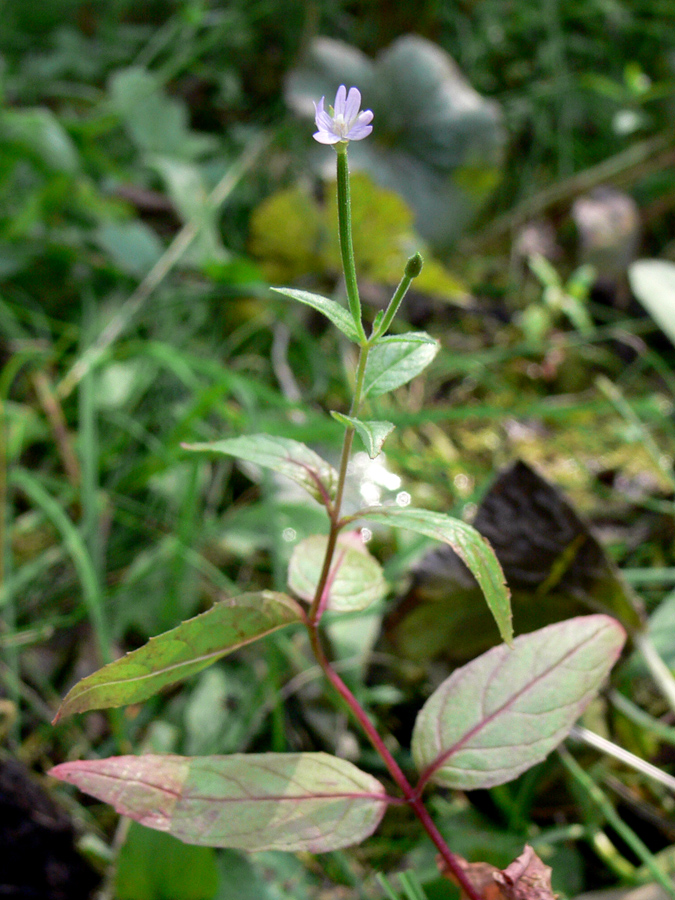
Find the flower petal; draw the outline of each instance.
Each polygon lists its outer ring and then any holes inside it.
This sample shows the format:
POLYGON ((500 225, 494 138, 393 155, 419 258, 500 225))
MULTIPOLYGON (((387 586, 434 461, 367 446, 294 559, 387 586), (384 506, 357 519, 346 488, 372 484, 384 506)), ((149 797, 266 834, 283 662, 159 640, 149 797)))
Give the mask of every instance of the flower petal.
POLYGON ((361 104, 361 96, 360 91, 355 87, 351 87, 346 100, 345 111, 345 121, 350 122, 357 117, 361 104))
POLYGON ((323 144, 334 144, 342 140, 339 136, 329 132, 325 131, 317 131, 313 136, 316 141, 323 144))
POLYGON ((344 117, 345 112, 346 94, 347 94, 345 85, 340 85, 336 94, 334 109, 334 116, 342 115, 344 117))
POLYGON ((373 125, 361 124, 357 124, 347 133, 347 140, 360 140, 366 137, 373 131, 373 125))
POLYGON ((317 128, 333 133, 333 120, 326 111, 322 111, 317 113, 315 119, 317 128))

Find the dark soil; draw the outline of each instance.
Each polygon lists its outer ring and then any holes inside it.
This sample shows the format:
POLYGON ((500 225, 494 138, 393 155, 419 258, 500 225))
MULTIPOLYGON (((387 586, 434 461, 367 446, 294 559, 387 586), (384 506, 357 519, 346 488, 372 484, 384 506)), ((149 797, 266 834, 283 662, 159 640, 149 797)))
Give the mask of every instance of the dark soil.
POLYGON ((0 898, 16 900, 89 900, 99 878, 74 848, 74 831, 66 813, 58 807, 22 765, 14 760, 0 760, 0 898))

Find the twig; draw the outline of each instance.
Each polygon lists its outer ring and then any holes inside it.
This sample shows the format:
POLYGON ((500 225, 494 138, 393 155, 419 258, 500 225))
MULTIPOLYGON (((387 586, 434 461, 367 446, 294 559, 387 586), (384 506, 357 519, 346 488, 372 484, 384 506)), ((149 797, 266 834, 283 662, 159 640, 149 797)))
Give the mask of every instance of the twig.
POLYGON ((68 480, 72 487, 79 489, 80 485, 80 468, 77 456, 73 448, 73 444, 61 403, 53 391, 51 383, 43 371, 37 371, 32 374, 32 379, 39 402, 53 430, 56 446, 64 467, 68 480))
POLYGON ((551 208, 561 203, 570 201, 579 195, 608 182, 625 184, 652 172, 672 168, 675 163, 675 150, 672 146, 673 134, 663 134, 636 144, 598 164, 544 189, 523 201, 514 208, 494 219, 476 235, 468 238, 460 243, 458 250, 462 255, 480 253, 500 239, 505 237, 531 219, 541 215, 551 208))

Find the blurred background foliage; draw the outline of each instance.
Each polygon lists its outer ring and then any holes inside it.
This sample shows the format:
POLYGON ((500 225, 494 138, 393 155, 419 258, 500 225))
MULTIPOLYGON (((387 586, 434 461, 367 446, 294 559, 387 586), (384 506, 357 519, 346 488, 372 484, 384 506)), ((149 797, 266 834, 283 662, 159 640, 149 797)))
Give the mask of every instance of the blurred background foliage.
MULTIPOLYGON (((347 503, 387 501, 405 489, 417 504, 472 519, 500 469, 521 458, 550 480, 594 527, 605 553, 645 602, 660 651, 675 666, 673 467, 675 448, 673 346, 635 300, 626 273, 636 256, 675 259, 675 3, 670 0, 425 0, 414 4, 367 0, 150 0, 141 4, 123 0, 4 0, 0 5, 0 504, 0 763, 18 758, 36 777, 66 757, 148 750, 196 753, 325 749, 353 759, 382 777, 379 762, 346 717, 327 703, 300 634, 279 634, 141 707, 49 725, 59 699, 77 678, 227 594, 268 586, 284 589, 289 556, 298 540, 326 528, 321 512, 280 481, 231 462, 206 463, 184 454, 180 443, 264 431, 306 441, 330 458, 339 452, 340 429, 328 410, 347 410, 352 351, 313 314, 268 291, 280 282, 341 297, 330 152, 312 145, 311 103, 343 82, 358 84, 375 115, 373 139, 352 147, 355 245, 367 318, 384 305, 408 255, 421 247, 427 263, 403 309, 401 327, 426 328, 444 347, 426 377, 373 403, 373 413, 398 425, 379 461, 357 457, 347 503)), ((58 792, 91 873, 81 877, 69 862, 53 885, 53 830, 37 835, 19 875, 30 897, 89 897, 92 880, 102 881, 101 898, 376 898, 382 893, 369 873, 414 865, 430 899, 457 896, 435 870, 433 854, 403 808, 390 810, 382 830, 363 848, 313 859, 200 851, 116 821, 110 811, 58 792)), ((452 847, 468 858, 506 866, 528 840, 554 870, 554 889, 568 896, 619 884, 624 893, 650 879, 626 839, 553 758, 512 784, 473 796, 440 796, 433 809, 452 847)), ((411 713, 454 662, 423 650, 438 643, 436 597, 453 587, 459 630, 443 611, 447 640, 462 643, 475 592, 428 557, 412 582, 406 574, 430 547, 382 529, 371 539, 393 587, 387 604, 330 626, 343 674, 407 763, 411 713), (406 659, 403 613, 417 615, 413 648, 406 659)), ((673 720, 638 660, 631 656, 616 673, 615 698, 597 700, 590 722, 642 756, 673 770, 673 720)), ((673 866, 672 794, 587 749, 584 765, 667 868, 673 866)), ((664 289, 659 322, 673 310, 673 290, 664 289)), ((565 603, 539 611, 543 617, 572 614, 565 603)), ((497 639, 474 631, 477 647, 497 639)), ((531 509, 533 531, 548 533, 531 509)))

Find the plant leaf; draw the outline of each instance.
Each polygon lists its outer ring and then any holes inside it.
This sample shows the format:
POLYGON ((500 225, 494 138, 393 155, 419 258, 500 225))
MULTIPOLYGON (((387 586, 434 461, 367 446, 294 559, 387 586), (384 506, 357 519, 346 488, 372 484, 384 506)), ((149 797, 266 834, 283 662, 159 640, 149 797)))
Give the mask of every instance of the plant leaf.
POLYGON ((456 671, 433 693, 418 715, 413 732, 412 753, 423 782, 429 780, 446 787, 465 790, 485 788, 507 782, 542 760, 565 738, 575 721, 596 693, 619 655, 625 640, 625 630, 614 618, 600 614, 571 619, 516 638, 512 649, 503 644, 494 648, 456 671))
POLYGON ((111 108, 117 114, 138 149, 149 154, 157 153, 178 160, 196 159, 203 156, 205 152, 213 150, 215 143, 215 136, 193 132, 189 126, 189 116, 186 103, 166 95, 160 75, 152 73, 139 66, 132 66, 114 73, 109 84, 109 100, 111 108))
POLYGON ((673 344, 675 344, 675 264, 665 260, 651 260, 645 259, 633 263, 629 268, 629 281, 634 294, 673 344))
MULTIPOLYGON (((500 473, 483 498, 472 525, 489 542, 502 567, 510 592, 515 632, 532 631, 561 620, 602 611, 618 619, 630 633, 642 630, 643 615, 634 595, 599 542, 563 494, 531 467, 519 460, 500 473)), ((481 654, 497 642, 480 587, 469 577, 464 564, 449 545, 437 546, 415 565, 411 587, 400 600, 385 627, 385 637, 398 655, 418 663, 440 656, 455 669, 481 654)))
POLYGON ((53 171, 73 176, 81 166, 75 143, 52 110, 46 107, 18 108, 7 107, 0 114, 0 129, 4 143, 15 144, 18 150, 29 158, 34 158, 53 171))
POLYGON ((147 644, 106 666, 79 682, 70 690, 60 707, 54 721, 68 715, 93 709, 116 707, 145 700, 164 687, 199 672, 227 654, 280 628, 302 619, 303 611, 296 601, 284 594, 270 591, 242 595, 216 603, 211 609, 150 640, 147 644))
POLYGON ((464 522, 443 514, 421 509, 409 508, 404 509, 384 507, 366 511, 364 517, 382 524, 408 529, 440 541, 451 546, 474 575, 483 593, 504 641, 511 643, 513 636, 510 596, 501 567, 489 543, 476 529, 464 522))
POLYGON ((334 468, 304 444, 292 439, 262 434, 258 434, 205 443, 183 444, 183 448, 190 451, 229 455, 273 470, 290 478, 304 488, 320 503, 334 496, 337 482, 337 474, 334 468))
MULTIPOLYGON (((364 609, 387 594, 388 586, 379 563, 368 553, 358 532, 352 532, 339 535, 329 583, 329 591, 326 608, 337 611, 354 611, 364 609)), ((300 597, 309 602, 313 600, 322 570, 328 539, 326 535, 313 535, 301 541, 295 546, 289 565, 288 582, 291 589, 300 597)))
POLYGON ((132 821, 125 841, 120 851, 115 870, 115 900, 158 900, 169 897, 173 900, 205 900, 218 897, 220 877, 216 851, 210 848, 189 846, 164 833, 144 828, 132 821))
POLYGON ((367 362, 364 380, 363 395, 378 396, 405 384, 421 372, 434 358, 440 348, 440 343, 423 332, 411 332, 406 334, 383 337, 371 350, 367 362))
POLYGON ((320 312, 325 316, 341 331, 351 340, 357 343, 359 342, 359 335, 353 320, 348 311, 337 302, 316 294, 302 290, 272 287, 271 290, 289 297, 299 302, 309 306, 320 312))
MULTIPOLYGON (((503 870, 484 862, 470 863, 456 855, 457 862, 478 895, 482 897, 488 897, 492 900, 556 900, 558 895, 553 892, 551 884, 552 869, 544 864, 531 846, 525 845, 523 852, 503 870)), ((442 876, 458 885, 454 875, 443 861, 438 858, 442 876)), ((460 889, 460 900, 468 900, 466 893, 460 889)))
POLYGON ((49 773, 114 806, 117 811, 147 826, 173 835, 187 843, 252 851, 271 850, 325 852, 358 843, 373 832, 383 816, 388 801, 382 784, 350 763, 323 753, 264 753, 189 758, 173 755, 122 756, 99 760, 63 763, 49 773))
POLYGON ((331 416, 344 425, 351 426, 356 430, 362 440, 370 458, 374 459, 381 453, 384 442, 388 436, 394 429, 395 425, 387 421, 364 421, 331 410, 331 416))
POLYGON ((159 259, 164 249, 160 240, 152 229, 140 220, 125 222, 110 221, 100 227, 96 233, 96 241, 106 252, 120 271, 142 278, 159 259))

